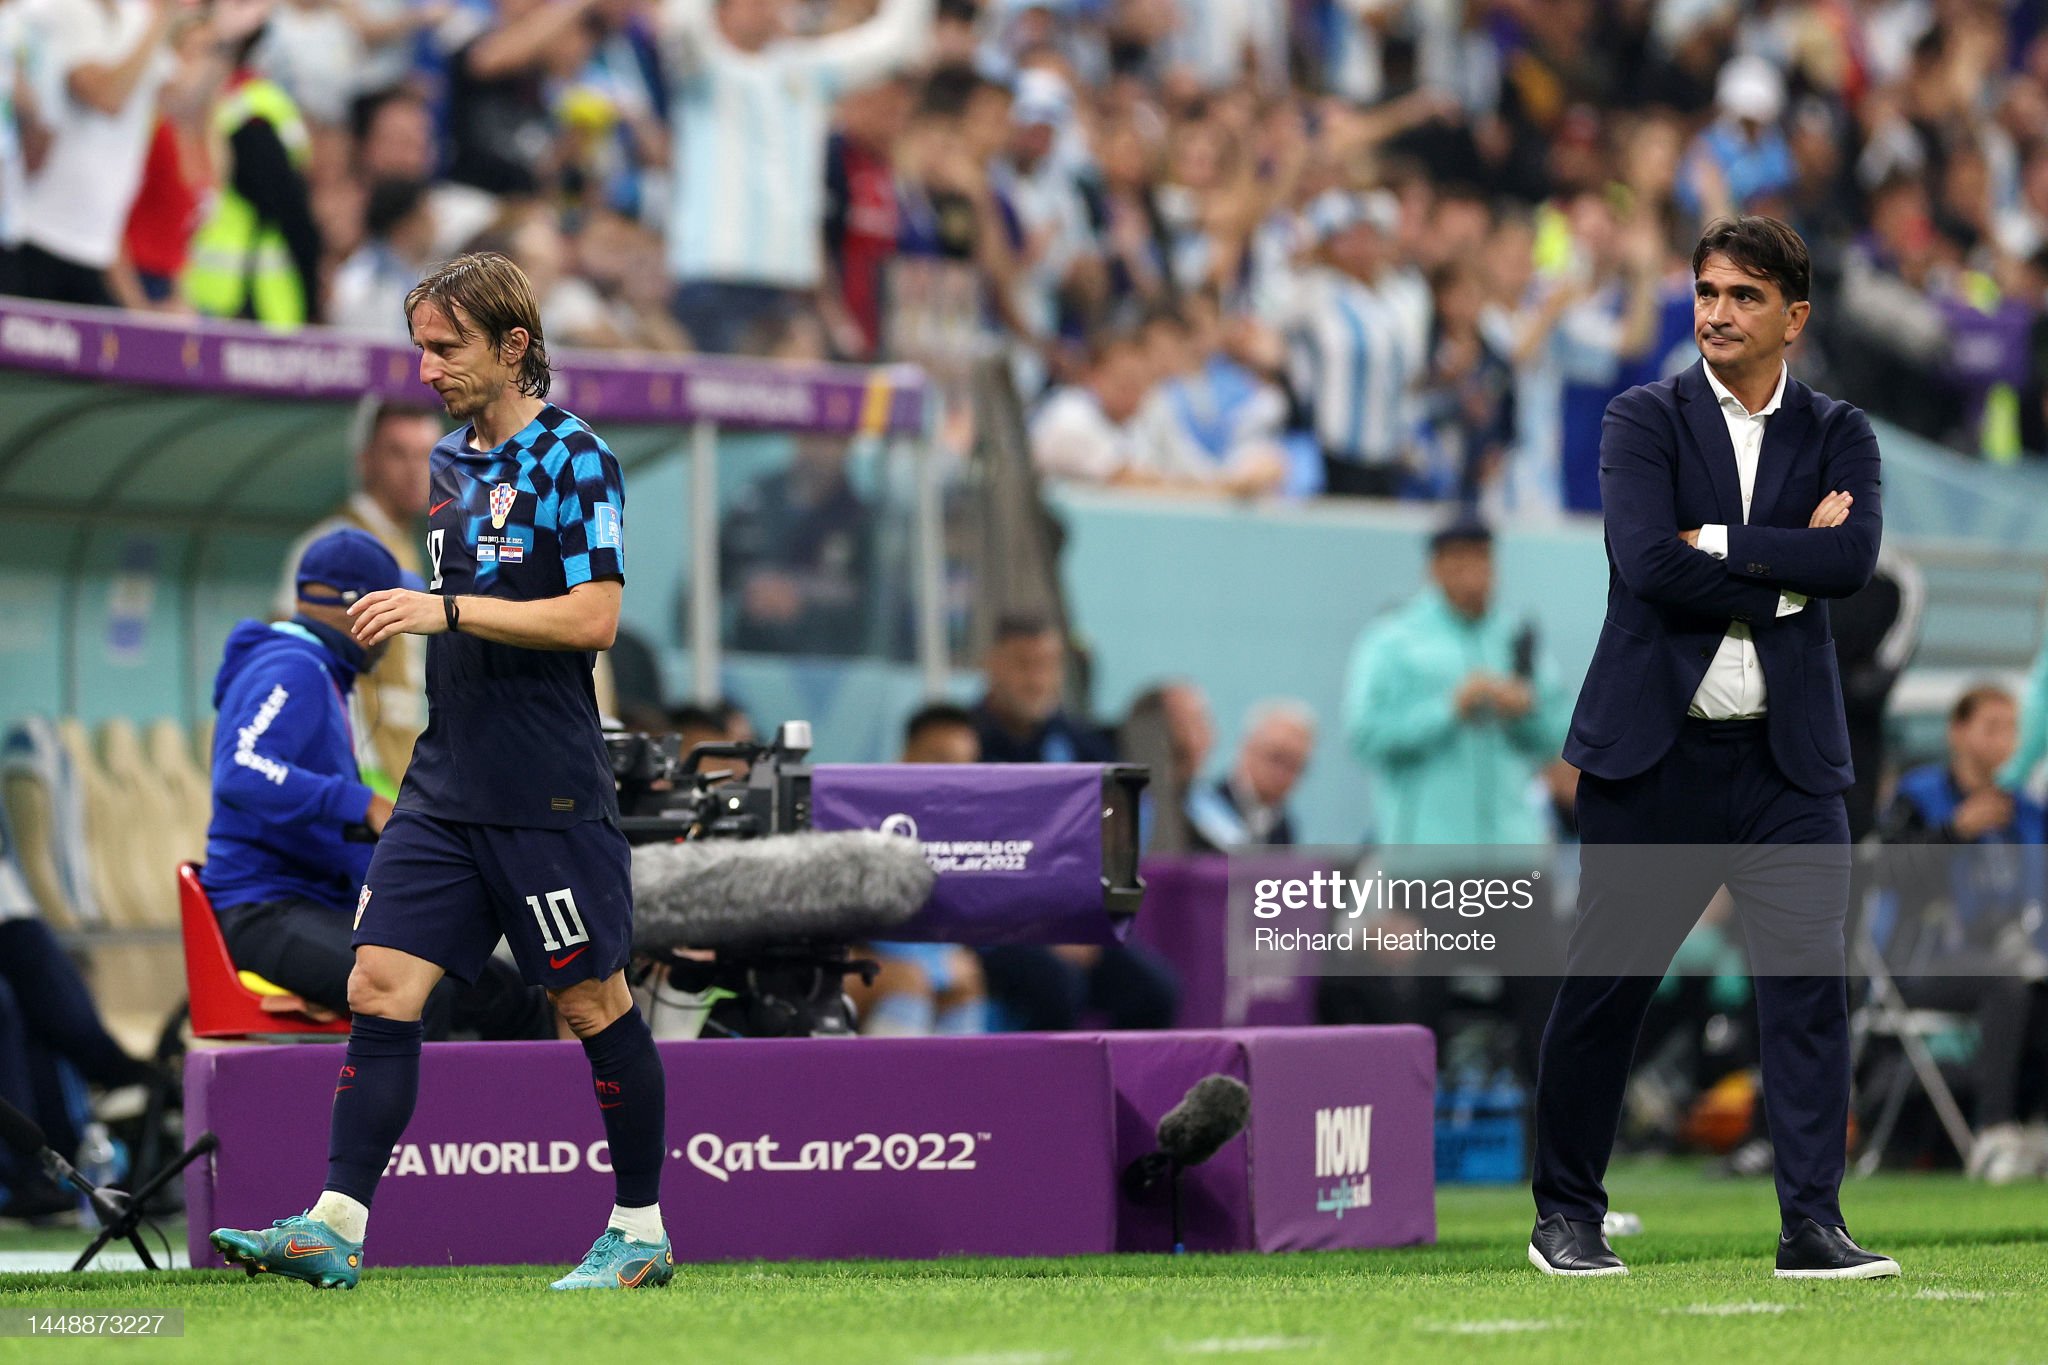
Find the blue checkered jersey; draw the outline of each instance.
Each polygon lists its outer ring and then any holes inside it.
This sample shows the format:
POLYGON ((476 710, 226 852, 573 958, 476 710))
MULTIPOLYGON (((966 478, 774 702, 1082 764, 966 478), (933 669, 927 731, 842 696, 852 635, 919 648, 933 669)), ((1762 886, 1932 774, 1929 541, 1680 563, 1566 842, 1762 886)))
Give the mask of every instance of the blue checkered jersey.
MULTIPOLYGON (((429 636, 427 654, 428 725, 416 745, 396 806, 445 819, 515 827, 567 828, 587 819, 617 818, 616 794, 593 687, 593 653, 510 647, 460 632, 429 636)), ((432 451, 429 518, 430 590, 443 595, 486 596, 526 601, 562 596, 578 584, 602 578, 623 579, 623 479, 616 458, 602 440, 575 415, 550 404, 526 427, 495 450, 472 450, 468 425, 443 438, 432 451)))

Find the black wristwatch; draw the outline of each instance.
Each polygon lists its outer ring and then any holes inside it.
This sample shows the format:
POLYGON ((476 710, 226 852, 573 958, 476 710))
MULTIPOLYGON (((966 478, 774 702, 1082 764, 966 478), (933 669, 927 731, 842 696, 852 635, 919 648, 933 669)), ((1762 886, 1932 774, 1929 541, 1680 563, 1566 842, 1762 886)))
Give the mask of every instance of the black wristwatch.
POLYGON ((455 595, 444 596, 444 610, 446 622, 446 629, 451 633, 460 631, 460 615, 455 595))

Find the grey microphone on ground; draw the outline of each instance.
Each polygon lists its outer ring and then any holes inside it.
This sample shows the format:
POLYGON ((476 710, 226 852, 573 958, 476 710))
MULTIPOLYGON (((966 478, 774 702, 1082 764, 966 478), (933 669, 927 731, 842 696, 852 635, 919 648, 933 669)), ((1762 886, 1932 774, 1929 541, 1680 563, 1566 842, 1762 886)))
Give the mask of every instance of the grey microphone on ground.
POLYGON ((1201 1164, 1244 1128, 1249 1116, 1250 1098, 1247 1086, 1234 1078, 1218 1074, 1205 1077, 1190 1088, 1183 1100, 1161 1119, 1156 1132, 1160 1151, 1184 1167, 1201 1164))

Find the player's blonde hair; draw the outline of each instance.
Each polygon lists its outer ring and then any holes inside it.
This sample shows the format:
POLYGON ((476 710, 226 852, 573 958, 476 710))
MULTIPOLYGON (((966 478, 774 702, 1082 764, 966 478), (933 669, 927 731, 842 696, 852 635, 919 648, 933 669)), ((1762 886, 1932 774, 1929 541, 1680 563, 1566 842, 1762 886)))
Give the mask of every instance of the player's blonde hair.
POLYGON ((526 346, 518 365, 516 385, 521 392, 535 398, 546 398, 551 386, 551 372, 538 305, 529 280, 517 264, 502 254, 487 251, 462 254, 444 263, 419 281, 406 295, 405 306, 409 336, 414 312, 422 302, 436 306, 465 343, 471 338, 470 323, 481 329, 490 347, 501 352, 515 329, 526 332, 526 346))

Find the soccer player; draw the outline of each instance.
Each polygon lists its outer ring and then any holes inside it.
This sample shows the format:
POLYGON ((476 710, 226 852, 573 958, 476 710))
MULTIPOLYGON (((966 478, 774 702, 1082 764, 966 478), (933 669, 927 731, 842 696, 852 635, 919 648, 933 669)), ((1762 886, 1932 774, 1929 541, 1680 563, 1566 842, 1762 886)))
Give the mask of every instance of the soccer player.
POLYGON ((369 1207, 381 1174, 412 1113, 418 1088, 422 1004, 444 973, 471 980, 503 934, 527 979, 543 987, 588 1054, 616 1177, 616 1206, 590 1253, 554 1289, 656 1287, 671 1279, 674 1260, 657 1205, 664 1146, 664 1077, 651 1036, 622 974, 631 950, 630 861, 592 685, 593 652, 613 644, 623 590, 623 481, 614 455, 581 419, 545 401, 551 379, 538 307, 526 276, 503 255, 461 255, 420 281, 405 301, 422 377, 461 426, 431 452, 430 590, 369 593, 351 608, 353 635, 367 649, 403 633, 426 635, 429 717, 357 901, 348 997, 354 1023, 333 1101, 327 1185, 309 1211, 258 1231, 216 1230, 210 1240, 231 1263, 329 1288, 353 1288, 359 1278, 369 1207))

